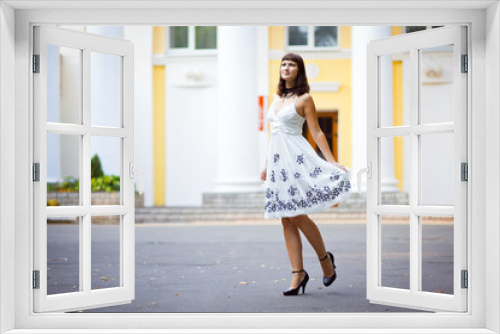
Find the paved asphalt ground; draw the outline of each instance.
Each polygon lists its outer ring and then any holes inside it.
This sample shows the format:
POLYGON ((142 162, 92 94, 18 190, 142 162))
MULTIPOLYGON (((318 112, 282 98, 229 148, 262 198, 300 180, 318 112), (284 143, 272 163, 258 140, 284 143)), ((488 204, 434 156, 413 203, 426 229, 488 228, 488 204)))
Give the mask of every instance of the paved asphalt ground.
MULTIPOLYGON (((339 224, 316 221, 324 239, 327 249, 335 255, 338 278, 329 288, 322 285, 322 272, 316 253, 302 234, 304 265, 311 278, 304 293, 297 296, 282 296, 281 292, 289 287, 292 274, 284 240, 282 226, 279 220, 216 223, 136 224, 136 285, 135 300, 128 304, 92 309, 82 312, 121 312, 132 313, 143 312, 196 313, 200 312, 247 313, 340 312, 421 312, 416 310, 371 304, 366 298, 366 225, 361 222, 339 224)), ((78 291, 78 225, 50 224, 48 228, 48 288, 49 294, 78 291)), ((452 293, 453 226, 448 224, 426 226, 423 244, 424 267, 423 286, 426 291, 452 293)), ((92 289, 119 286, 119 250, 118 226, 108 225, 94 225, 92 229, 92 289)), ((382 281, 384 286, 409 288, 408 224, 384 225, 382 232, 383 272, 382 281)))

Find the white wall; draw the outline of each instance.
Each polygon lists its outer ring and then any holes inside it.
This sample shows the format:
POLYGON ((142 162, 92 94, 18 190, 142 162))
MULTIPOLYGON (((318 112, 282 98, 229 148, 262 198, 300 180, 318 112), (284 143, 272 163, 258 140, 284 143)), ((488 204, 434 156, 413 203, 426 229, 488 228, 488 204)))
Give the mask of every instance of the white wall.
POLYGON ((217 92, 216 77, 218 65, 216 57, 193 57, 189 59, 179 59, 166 64, 166 206, 197 206, 202 204, 202 193, 212 191, 217 173, 217 92), (194 70, 198 69, 204 73, 203 77, 198 84, 188 79, 185 73, 190 69, 194 70))

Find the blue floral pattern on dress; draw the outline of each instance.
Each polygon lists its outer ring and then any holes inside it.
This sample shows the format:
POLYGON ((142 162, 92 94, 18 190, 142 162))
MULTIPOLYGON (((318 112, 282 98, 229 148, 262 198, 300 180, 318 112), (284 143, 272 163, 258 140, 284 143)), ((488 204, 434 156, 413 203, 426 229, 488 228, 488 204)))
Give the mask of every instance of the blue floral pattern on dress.
MULTIPOLYGON (((265 210, 269 213, 280 211, 296 211, 301 208, 313 207, 318 204, 336 199, 341 194, 349 191, 350 185, 350 181, 341 181, 338 188, 328 187, 330 186, 324 186, 321 188, 315 185, 313 186, 309 186, 309 190, 306 193, 306 198, 296 199, 292 199, 284 201, 279 197, 279 192, 277 191, 273 193, 270 189, 266 189, 266 196, 269 200, 266 201, 265 210), (270 199, 274 194, 274 201, 270 199)), ((291 189, 297 189, 293 187, 290 187, 289 194, 291 189)))
POLYGON ((315 167, 314 171, 310 173, 310 176, 314 178, 316 178, 319 174, 320 176, 321 170, 321 168, 317 167, 315 167))
POLYGON ((286 181, 288 178, 287 174, 289 174, 283 169, 281 169, 281 178, 283 182, 287 182, 286 181))
POLYGON ((280 158, 279 154, 274 154, 274 163, 277 163, 278 162, 280 158))
POLYGON ((334 171, 332 171, 332 175, 330 176, 330 180, 334 181, 339 179, 340 178, 340 174, 339 176, 338 172, 334 171))
POLYGON ((301 174, 297 172, 294 174, 295 179, 299 179, 301 176, 301 174))
POLYGON ((275 182, 275 174, 274 170, 272 170, 270 179, 271 179, 272 182, 275 182))
POLYGON ((288 190, 288 192, 291 196, 295 196, 297 194, 297 190, 299 190, 292 185, 288 190))
POLYGON ((297 163, 299 164, 303 164, 304 162, 304 160, 303 155, 305 154, 300 154, 302 155, 298 155, 297 158, 297 163))

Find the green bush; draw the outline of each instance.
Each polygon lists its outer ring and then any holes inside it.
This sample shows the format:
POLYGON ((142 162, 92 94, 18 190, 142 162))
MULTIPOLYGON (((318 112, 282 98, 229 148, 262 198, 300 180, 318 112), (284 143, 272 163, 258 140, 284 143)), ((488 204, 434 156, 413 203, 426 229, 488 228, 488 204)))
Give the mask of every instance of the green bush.
POLYGON ((107 191, 105 192, 119 191, 120 189, 120 176, 114 175, 104 175, 104 176, 92 178, 91 181, 91 190, 94 191, 107 191))
MULTIPOLYGON (((101 162, 99 157, 96 153, 91 160, 91 191, 101 191, 112 192, 120 190, 120 176, 114 175, 104 175, 101 162)), ((75 192, 79 191, 79 180, 71 176, 67 176, 62 182, 47 183, 47 192, 75 192)))
MULTIPOLYGON (((91 179, 91 191, 102 191, 111 192, 120 190, 120 176, 116 175, 102 175, 104 176, 96 177, 91 179)), ((75 192, 79 191, 79 180, 70 176, 65 178, 63 182, 57 183, 47 183, 47 192, 75 192)))
POLYGON ((72 176, 66 176, 62 182, 52 182, 54 183, 47 182, 47 191, 50 192, 74 192, 79 191, 79 180, 75 178, 72 176))
POLYGON ((95 178, 104 176, 104 174, 100 160, 99 156, 96 154, 92 157, 91 162, 91 178, 95 178))
POLYGON ((60 186, 63 189, 68 189, 68 191, 79 191, 79 180, 71 176, 68 176, 67 178, 66 176, 60 186))

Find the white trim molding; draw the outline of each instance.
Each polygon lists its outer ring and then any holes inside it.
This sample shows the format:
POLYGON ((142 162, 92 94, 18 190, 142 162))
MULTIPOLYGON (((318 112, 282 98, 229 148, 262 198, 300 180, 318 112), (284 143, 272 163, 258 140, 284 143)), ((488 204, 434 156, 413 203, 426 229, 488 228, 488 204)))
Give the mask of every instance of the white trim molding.
POLYGON ((311 92, 330 92, 334 93, 338 92, 339 88, 340 88, 341 84, 340 82, 309 82, 309 84, 311 92))
MULTIPOLYGON (((340 49, 336 51, 313 50, 315 51, 297 51, 303 58, 305 60, 340 59, 351 59, 351 49, 340 49)), ((269 50, 269 60, 280 60, 289 50, 269 50)))

